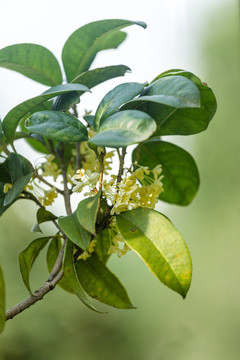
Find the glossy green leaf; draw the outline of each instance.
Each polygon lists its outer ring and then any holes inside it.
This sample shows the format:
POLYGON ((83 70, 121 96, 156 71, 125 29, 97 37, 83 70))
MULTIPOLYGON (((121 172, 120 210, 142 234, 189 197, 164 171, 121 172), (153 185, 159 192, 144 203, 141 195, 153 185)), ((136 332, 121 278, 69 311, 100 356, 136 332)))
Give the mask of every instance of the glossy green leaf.
POLYGON ((189 153, 183 149, 173 144, 156 139, 152 139, 141 144, 132 152, 132 158, 133 164, 137 159, 138 165, 147 166, 151 169, 160 164, 162 165, 162 174, 164 177, 162 180, 164 192, 160 194, 159 199, 171 203, 182 205, 188 205, 192 201, 198 190, 200 180, 198 170, 195 161, 189 153))
POLYGON ((53 86, 58 85, 62 83, 62 76, 60 67, 58 62, 54 55, 50 51, 44 47, 36 44, 18 44, 14 45, 8 46, 0 50, 0 65, 1 67, 16 71, 42 84, 49 86, 53 86))
POLYGON ((28 246, 27 248, 26 248, 20 253, 19 258, 20 269, 23 281, 26 287, 31 294, 32 294, 29 281, 30 273, 31 270, 34 263, 42 249, 43 249, 51 237, 49 235, 48 237, 44 237, 33 240, 28 246))
POLYGON ((43 208, 39 208, 36 215, 37 219, 37 224, 33 227, 31 231, 34 232, 42 232, 42 231, 39 225, 46 222, 51 221, 53 221, 57 219, 57 216, 56 216, 49 211, 43 208))
POLYGON ((177 77, 175 75, 187 78, 193 82, 198 88, 200 95, 200 102, 201 106, 198 108, 174 108, 164 104, 160 104, 149 99, 141 101, 141 98, 125 105, 124 108, 133 109, 137 107, 138 109, 147 113, 152 116, 157 123, 157 130, 154 136, 169 135, 190 135, 204 131, 213 117, 216 111, 216 100, 212 90, 202 83, 194 74, 182 71, 172 73, 170 71, 162 74, 167 77, 162 77, 159 75, 151 85, 155 83, 158 78, 177 77))
POLYGON ((91 233, 85 230, 81 225, 79 221, 77 216, 76 211, 70 215, 64 217, 60 217, 58 218, 58 222, 60 226, 70 240, 82 249, 87 250, 90 243, 91 237, 91 233))
POLYGON ((108 252, 111 245, 112 233, 110 229, 105 229, 101 231, 100 231, 94 239, 95 241, 96 239, 96 244, 94 248, 94 254, 96 254, 99 260, 106 264, 110 256, 110 255, 108 252))
POLYGON ((26 127, 29 131, 45 137, 50 140, 62 142, 66 143, 73 142, 85 141, 88 139, 88 135, 87 130, 83 124, 76 118, 72 115, 59 111, 46 111, 48 110, 35 113, 27 120, 26 127))
POLYGON ((80 94, 90 90, 86 86, 79 84, 65 84, 63 85, 55 86, 49 89, 40 95, 33 98, 27 100, 18 105, 8 112, 3 121, 3 130, 5 135, 9 141, 13 140, 14 136, 17 126, 21 119, 37 106, 38 106, 46 101, 55 97, 62 94, 68 93, 74 91, 78 91, 80 94))
POLYGON ((8 205, 14 201, 20 194, 28 183, 31 178, 33 174, 33 168, 31 164, 27 159, 20 155, 15 153, 11 153, 8 159, 8 160, 7 164, 9 173, 11 178, 12 187, 8 192, 5 197, 4 202, 4 206, 8 205))
POLYGON ((127 110, 116 113, 112 115, 104 121, 104 123, 100 126, 99 131, 94 137, 89 140, 89 142, 95 145, 114 148, 125 147, 129 145, 141 142, 147 139, 155 132, 156 128, 156 124, 154 120, 147 114, 143 112, 136 110, 127 110))
POLYGON ((94 118, 96 118, 92 115, 87 115, 83 117, 84 119, 88 124, 88 125, 94 129, 95 129, 94 126, 94 118))
POLYGON ((107 93, 101 101, 96 111, 94 123, 96 129, 98 129, 102 123, 122 105, 126 102, 132 99, 136 96, 140 94, 143 90, 146 84, 143 84, 130 82, 128 83, 124 83, 117 86, 107 93))
POLYGON ((51 110, 58 111, 65 111, 69 110, 72 106, 79 103, 80 101, 79 95, 77 91, 75 91, 62 95, 58 96, 55 100, 51 109, 51 110))
POLYGON ((65 281, 67 281, 69 285, 69 287, 86 306, 93 310, 97 312, 99 312, 90 302, 87 295, 79 281, 78 276, 77 276, 74 262, 73 253, 73 244, 68 239, 65 250, 63 266, 64 274, 65 281))
POLYGON ((124 41, 126 35, 118 30, 134 24, 139 25, 145 28, 146 24, 142 22, 136 22, 125 20, 109 19, 107 20, 102 20, 93 22, 83 26, 76 30, 67 40, 63 48, 62 55, 62 59, 68 82, 70 82, 80 74, 88 70, 98 52, 105 49, 116 48, 124 41))
POLYGON ((4 328, 5 322, 5 287, 3 274, 1 266, 0 267, 0 332, 1 334, 4 328))
MULTIPOLYGON (((47 264, 49 272, 50 274, 54 266, 60 251, 62 247, 62 242, 60 237, 54 237, 50 242, 50 243, 47 250, 47 264)), ((63 278, 59 281, 57 285, 61 287, 64 290, 68 292, 73 294, 74 293, 64 275, 63 278)))
POLYGON ((126 309, 130 309, 134 308, 131 302, 125 289, 121 283, 113 273, 99 260, 93 256, 85 260, 80 260, 76 262, 76 272, 82 286, 88 295, 106 304, 117 308, 126 309))
POLYGON ((161 282, 184 297, 185 298, 191 283, 191 260, 188 249, 181 235, 167 218, 163 215, 153 210, 145 208, 140 208, 133 210, 124 212, 117 216, 117 225, 123 238, 124 238, 128 246, 132 249, 139 255, 149 268, 158 278, 161 282))
POLYGON ((106 67, 89 70, 81 74, 71 81, 71 83, 79 83, 85 85, 90 89, 106 81, 120 76, 124 76, 127 71, 130 71, 130 68, 124 65, 114 65, 112 66, 108 66, 106 67))
POLYGON ((196 85, 190 80, 184 77, 175 75, 177 76, 165 77, 159 79, 152 83, 146 88, 144 92, 140 98, 142 100, 149 100, 176 108, 200 108, 200 94, 198 89, 196 85))
POLYGON ((95 230, 98 210, 99 208, 100 196, 101 192, 99 191, 94 197, 90 197, 85 199, 80 202, 77 208, 76 212, 77 218, 82 227, 86 230, 92 234, 95 234, 96 228, 95 230))
POLYGON ((19 135, 19 131, 15 133, 14 140, 21 138, 24 138, 27 143, 36 151, 44 154, 48 154, 49 152, 47 149, 47 140, 42 137, 42 136, 35 134, 29 134, 25 126, 25 123, 26 119, 34 113, 38 111, 49 110, 51 110, 52 105, 53 101, 50 100, 45 102, 34 108, 26 115, 28 116, 23 117, 19 123, 19 124, 21 131, 19 135))

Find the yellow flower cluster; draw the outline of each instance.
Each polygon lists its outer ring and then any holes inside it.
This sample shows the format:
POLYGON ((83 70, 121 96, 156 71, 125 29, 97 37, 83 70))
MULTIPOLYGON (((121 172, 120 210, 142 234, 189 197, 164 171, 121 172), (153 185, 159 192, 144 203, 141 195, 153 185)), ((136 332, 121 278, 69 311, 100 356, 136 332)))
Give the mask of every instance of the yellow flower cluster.
POLYGON ((57 197, 58 195, 55 188, 53 188, 49 190, 43 190, 44 195, 42 196, 38 196, 39 201, 40 201, 43 206, 47 206, 52 205, 52 204, 57 197))
POLYGON ((60 168, 59 170, 57 164, 54 162, 55 158, 55 156, 51 154, 47 155, 46 154, 45 158, 47 161, 41 164, 42 171, 43 171, 41 175, 44 177, 47 176, 52 176, 54 180, 55 181, 56 181, 58 177, 61 172, 60 168))
POLYGON ((91 255, 94 251, 94 249, 96 245, 97 240, 92 240, 89 245, 88 250, 83 252, 78 258, 79 259, 85 260, 90 257, 91 257, 91 255))
POLYGON ((161 175, 162 170, 161 165, 157 165, 154 169, 151 170, 147 167, 139 166, 136 170, 132 172, 130 176, 125 176, 120 183, 116 183, 116 176, 112 176, 112 180, 108 182, 105 179, 103 182, 103 194, 111 201, 113 206, 111 210, 111 214, 118 214, 124 211, 131 210, 139 207, 143 207, 154 208, 158 200, 159 195, 163 192, 163 186, 162 181, 163 175, 161 175), (141 183, 137 182, 138 179, 141 183))
POLYGON ((81 192, 84 187, 88 185, 89 191, 83 195, 87 196, 91 196, 95 195, 96 191, 96 186, 99 179, 99 173, 95 172, 91 172, 88 168, 85 172, 85 169, 78 169, 72 179, 73 184, 75 185, 72 190, 74 192, 81 192))

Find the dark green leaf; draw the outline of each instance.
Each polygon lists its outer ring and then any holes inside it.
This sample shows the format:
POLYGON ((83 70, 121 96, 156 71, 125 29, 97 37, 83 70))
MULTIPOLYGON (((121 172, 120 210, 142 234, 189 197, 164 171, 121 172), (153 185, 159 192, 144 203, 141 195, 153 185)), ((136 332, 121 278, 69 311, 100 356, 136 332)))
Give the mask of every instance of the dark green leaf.
POLYGON ((80 74, 88 70, 98 52, 102 50, 118 47, 125 38, 125 34, 118 31, 123 28, 134 24, 139 25, 145 28, 146 24, 142 22, 136 22, 125 20, 110 19, 106 20, 101 20, 90 23, 76 30, 67 40, 63 48, 62 55, 62 59, 68 82, 70 82, 80 74))
POLYGON ((72 106, 79 103, 80 101, 78 92, 74 91, 63 95, 58 96, 55 100, 51 109, 51 110, 58 111, 65 111, 69 110, 72 106))
POLYGON ((102 123, 122 105, 126 102, 132 99, 136 96, 140 94, 143 90, 146 84, 134 83, 125 83, 117 86, 107 93, 101 101, 96 111, 94 123, 96 129, 98 129, 102 123))
POLYGON ((114 148, 125 147, 129 145, 141 142, 147 139, 155 132, 156 128, 156 123, 149 115, 137 110, 127 110, 116 113, 112 115, 104 121, 104 123, 100 126, 99 131, 94 137, 89 140, 89 142, 95 145, 114 148))
POLYGON ((78 218, 75 211, 74 213, 65 217, 60 217, 58 218, 58 222, 61 228, 65 233, 69 239, 83 250, 87 250, 90 243, 91 238, 91 234, 82 227, 78 220, 78 218))
POLYGON ((36 215, 37 219, 37 224, 33 227, 31 231, 34 232, 42 232, 40 226, 38 226, 42 223, 55 220, 57 219, 57 216, 56 216, 49 211, 48 211, 43 208, 39 208, 36 215))
POLYGON ((110 256, 108 252, 111 245, 112 234, 110 229, 105 229, 101 231, 100 231, 94 239, 95 241, 96 239, 96 244, 94 248, 94 252, 101 261, 105 264, 106 264, 110 256))
POLYGON ((48 110, 35 113, 27 120, 26 127, 29 131, 38 134, 47 138, 54 141, 65 142, 63 143, 84 141, 88 140, 88 135, 87 130, 83 124, 76 118, 72 115, 59 111, 46 111, 48 110))
POLYGON ((76 262, 76 272, 82 286, 88 295, 104 303, 117 308, 126 309, 130 309, 134 308, 131 302, 125 289, 121 283, 113 273, 99 260, 93 256, 85 260, 80 260, 76 262))
POLYGON ((62 83, 62 76, 60 67, 58 62, 54 55, 50 51, 44 47, 36 44, 18 44, 14 45, 8 46, 0 50, 0 66, 8 69, 16 71, 36 81, 48 86, 52 86, 57 85, 62 83))
POLYGON ((85 85, 90 89, 108 80, 121 76, 125 75, 126 71, 130 71, 130 68, 124 65, 115 65, 113 66, 108 66, 106 67, 89 70, 81 74, 71 81, 71 83, 79 83, 85 85))
POLYGON ((174 108, 167 105, 157 103, 153 101, 146 100, 141 102, 140 98, 136 101, 125 105, 124 108, 134 108, 137 106, 138 109, 147 113, 152 116, 157 123, 158 126, 155 135, 191 135, 205 130, 216 112, 216 100, 212 90, 202 83, 194 74, 183 71, 176 71, 172 70, 164 73, 155 79, 155 81, 160 78, 166 78, 170 76, 179 76, 187 78, 193 82, 197 87, 200 93, 200 108, 174 108))
POLYGON ((59 95, 67 93, 78 90, 79 94, 90 90, 86 86, 79 84, 63 84, 65 85, 60 85, 49 89, 42 94, 33 98, 27 100, 18 105, 8 112, 3 121, 3 130, 5 135, 9 141, 13 140, 14 136, 17 126, 21 119, 34 109, 37 106, 43 103, 48 100, 53 98, 59 95))
POLYGON ((68 240, 66 245, 65 252, 63 267, 65 281, 67 281, 69 285, 69 287, 78 297, 86 306, 93 310, 97 312, 99 312, 90 302, 85 291, 80 283, 77 275, 76 272, 73 255, 73 243, 68 240))
POLYGON ((1 334, 4 328, 5 322, 5 287, 3 275, 1 265, 0 268, 0 332, 1 334))
POLYGON ((4 201, 4 206, 8 205, 16 199, 20 194, 28 183, 31 178, 33 174, 33 168, 31 164, 27 159, 20 155, 19 154, 11 153, 8 159, 7 165, 11 178, 11 182, 13 185, 6 195, 4 201))
POLYGON ((88 124, 88 125, 94 129, 94 119, 95 117, 91 115, 87 115, 83 117, 84 119, 88 124))
POLYGON ((153 210, 145 208, 139 208, 134 210, 124 212, 117 216, 117 225, 123 238, 124 238, 128 246, 134 250, 143 260, 149 268, 158 278, 161 282, 173 290, 177 292, 185 298, 190 286, 192 269, 191 264, 191 259, 186 245, 182 237, 169 220, 163 215, 153 210))
POLYGON ((189 153, 183 149, 173 144, 156 139, 152 139, 138 146, 132 153, 132 159, 133 163, 137 160, 139 165, 147 166, 152 170, 157 164, 162 164, 162 174, 164 177, 162 181, 164 189, 164 192, 160 194, 159 199, 171 203, 182 205, 188 205, 193 199, 198 189, 200 180, 198 170, 195 161, 189 153))
POLYGON ((94 197, 90 197, 81 201, 78 206, 76 212, 77 218, 82 227, 86 230, 92 234, 95 234, 95 230, 97 215, 99 207, 100 197, 101 192, 99 191, 94 197))
POLYGON ((23 281, 26 287, 31 294, 32 294, 30 287, 29 278, 31 269, 34 263, 40 252, 44 247, 47 243, 51 237, 50 236, 36 239, 29 244, 27 248, 26 248, 20 253, 19 258, 20 269, 23 281))
MULTIPOLYGON (((49 272, 50 274, 54 266, 60 251, 62 247, 62 242, 60 237, 54 237, 51 241, 48 248, 47 253, 47 263, 49 272)), ((58 285, 64 290, 70 293, 73 293, 73 291, 70 286, 68 282, 64 276, 58 283, 57 285, 58 285)))

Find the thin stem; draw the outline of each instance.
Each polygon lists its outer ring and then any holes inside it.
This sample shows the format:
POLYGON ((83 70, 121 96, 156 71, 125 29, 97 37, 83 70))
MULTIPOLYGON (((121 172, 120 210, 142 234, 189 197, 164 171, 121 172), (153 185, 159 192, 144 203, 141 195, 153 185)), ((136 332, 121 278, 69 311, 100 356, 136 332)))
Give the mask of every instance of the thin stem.
POLYGON ((64 195, 64 191, 58 188, 52 184, 50 183, 40 175, 36 172, 38 171, 35 171, 34 176, 34 177, 39 179, 42 182, 51 188, 55 188, 56 191, 62 195, 64 195))
POLYGON ((64 187, 63 194, 66 212, 68 216, 69 215, 72 214, 71 204, 70 199, 71 191, 68 187, 67 174, 64 159, 64 144, 61 144, 62 146, 58 151, 56 154, 58 158, 60 165, 63 178, 63 183, 64 187))
POLYGON ((122 153, 121 156, 119 151, 118 150, 119 162, 119 170, 117 178, 117 183, 120 183, 121 182, 124 168, 124 161, 126 154, 126 147, 123 147, 122 149, 122 153))

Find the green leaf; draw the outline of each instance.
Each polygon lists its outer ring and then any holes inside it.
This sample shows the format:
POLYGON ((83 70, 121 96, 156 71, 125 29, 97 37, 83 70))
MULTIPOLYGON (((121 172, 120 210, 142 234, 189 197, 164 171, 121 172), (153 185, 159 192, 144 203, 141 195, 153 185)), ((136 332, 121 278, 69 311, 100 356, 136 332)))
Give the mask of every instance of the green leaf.
POLYGON ((105 229, 101 231, 100 231, 94 239, 95 241, 96 239, 96 244, 94 248, 94 253, 96 254, 100 261, 101 261, 105 264, 106 264, 110 256, 108 253, 111 243, 112 235, 110 229, 105 229))
POLYGON ((200 180, 198 170, 195 161, 189 153, 183 149, 173 144, 156 139, 151 139, 138 146, 132 153, 132 158, 133 164, 137 159, 138 165, 147 166, 152 170, 157 164, 162 164, 162 174, 164 177, 162 180, 164 192, 160 194, 159 199, 171 203, 182 205, 188 205, 192 201, 196 194, 198 189, 200 180))
POLYGON ((107 93, 101 101, 96 111, 94 123, 96 129, 100 128, 99 127, 104 121, 107 118, 117 110, 122 105, 133 98, 141 93, 146 85, 144 82, 143 84, 130 82, 128 83, 120 84, 107 93))
MULTIPOLYGON (((60 237, 54 237, 50 242, 47 252, 47 263, 49 272, 50 274, 54 266, 60 251, 62 247, 62 242, 60 237)), ((68 292, 73 294, 74 293, 65 277, 63 275, 63 278, 59 281, 57 285, 61 287, 64 290, 68 292)))
POLYGON ((94 118, 96 118, 92 115, 87 115, 83 117, 84 119, 88 124, 88 125, 94 129, 94 118))
POLYGON ((174 72, 169 71, 160 75, 155 80, 154 84, 158 78, 165 79, 170 77, 185 77, 192 81, 198 88, 200 95, 200 102, 201 106, 198 108, 174 108, 164 104, 159 104, 149 99, 141 101, 141 97, 137 100, 129 103, 124 106, 124 109, 134 108, 136 107, 140 110, 145 112, 152 116, 157 123, 157 130, 154 136, 169 135, 190 135, 204 131, 213 117, 216 111, 216 100, 212 90, 202 83, 194 74, 182 71, 174 72))
POLYGON ((49 211, 48 211, 43 208, 39 208, 36 215, 37 219, 37 224, 33 227, 31 231, 34 232, 42 232, 42 231, 39 225, 42 223, 55 220, 57 219, 57 216, 56 216, 49 211))
POLYGON ((65 111, 69 110, 72 106, 79 103, 80 102, 79 95, 77 91, 75 91, 62 95, 58 96, 55 100, 51 109, 51 110, 58 111, 65 111))
POLYGON ((62 59, 68 82, 70 82, 80 74, 88 70, 98 52, 105 49, 116 48, 122 43, 126 35, 118 31, 123 28, 135 24, 145 28, 146 24, 142 22, 136 22, 125 20, 109 19, 107 20, 102 20, 93 22, 83 26, 76 30, 67 40, 63 48, 62 55, 62 59))
POLYGON ((89 246, 91 238, 91 233, 90 233, 83 228, 80 223, 77 216, 76 211, 70 215, 64 217, 60 217, 58 218, 58 222, 61 228, 70 240, 82 249, 87 250, 89 246))
POLYGON ((1 334, 4 328, 5 322, 5 286, 4 281, 3 274, 1 266, 0 267, 0 332, 1 334))
POLYGON ((26 123, 26 127, 29 131, 45 137, 50 140, 62 142, 66 143, 73 142, 85 141, 88 139, 88 135, 87 130, 83 124, 76 118, 72 115, 59 111, 46 111, 48 110, 35 113, 28 119, 26 123))
POLYGON ((48 100, 53 98, 59 95, 67 93, 74 91, 78 91, 80 94, 90 90, 86 86, 79 84, 66 84, 62 85, 56 86, 49 89, 40 95, 33 98, 27 100, 18 105, 8 112, 3 121, 3 130, 5 135, 9 141, 13 140, 14 136, 17 126, 21 119, 37 106, 43 103, 48 100))
POLYGON ((27 159, 20 155, 19 154, 11 153, 8 159, 7 165, 11 178, 11 182, 13 185, 6 195, 4 201, 4 206, 8 205, 14 201, 20 194, 28 183, 31 178, 33 174, 33 168, 31 164, 27 159))
POLYGON ((85 199, 80 202, 77 208, 76 212, 77 218, 82 227, 86 230, 92 234, 95 234, 96 229, 95 228, 100 199, 101 191, 99 191, 94 197, 90 197, 85 199))
POLYGON ((85 291, 80 283, 77 275, 76 272, 73 255, 73 244, 68 239, 65 250, 63 268, 65 281, 67 281, 69 285, 69 287, 78 297, 86 306, 93 310, 97 312, 99 312, 90 302, 85 291))
POLYGON ((82 286, 88 295, 106 304, 117 308, 126 309, 130 309, 134 308, 131 302, 125 289, 121 283, 113 273, 99 260, 93 256, 85 260, 80 260, 76 262, 76 272, 82 286))
POLYGON ((94 137, 89 140, 89 142, 95 145, 114 148, 125 147, 129 145, 141 142, 147 139, 155 132, 156 128, 156 123, 149 115, 137 110, 127 110, 116 113, 112 115, 104 121, 104 123, 100 126, 99 131, 94 137))
POLYGON ((200 108, 200 94, 198 89, 196 85, 190 80, 184 77, 180 76, 173 76, 171 77, 164 77, 159 79, 152 83, 146 88, 144 92, 140 98, 142 100, 148 100, 159 103, 178 108, 200 108))
POLYGON ((139 255, 149 268, 158 278, 161 282, 184 297, 185 298, 191 283, 191 272, 192 272, 190 255, 186 245, 182 237, 169 220, 163 215, 153 210, 145 208, 140 208, 133 210, 124 212, 117 216, 117 225, 123 238, 124 238, 128 246, 132 249, 139 255))
POLYGON ((85 85, 90 89, 108 80, 121 76, 125 75, 126 71, 130 71, 130 68, 124 65, 115 65, 113 66, 108 66, 106 67, 89 70, 81 74, 71 81, 71 83, 79 83, 85 85))
POLYGON ((28 246, 27 248, 26 248, 20 253, 19 258, 20 269, 23 281, 30 294, 32 294, 29 281, 30 273, 31 270, 34 263, 40 252, 44 247, 47 243, 51 237, 52 236, 47 236, 49 237, 44 237, 33 240, 28 246))
POLYGON ((15 45, 8 46, 0 50, 0 65, 1 67, 16 71, 42 84, 49 86, 54 86, 62 83, 62 76, 60 67, 58 62, 54 55, 50 51, 44 47, 36 44, 17 44, 15 45))

